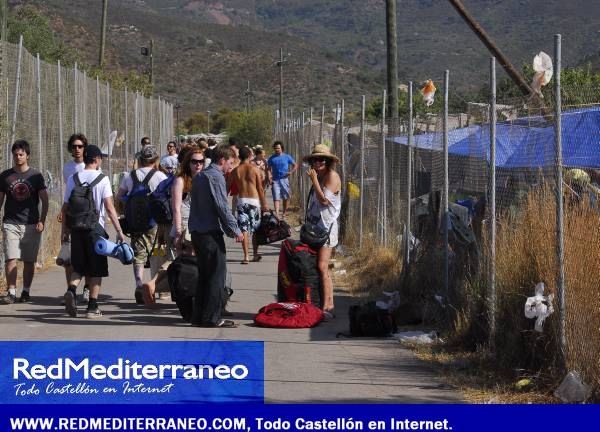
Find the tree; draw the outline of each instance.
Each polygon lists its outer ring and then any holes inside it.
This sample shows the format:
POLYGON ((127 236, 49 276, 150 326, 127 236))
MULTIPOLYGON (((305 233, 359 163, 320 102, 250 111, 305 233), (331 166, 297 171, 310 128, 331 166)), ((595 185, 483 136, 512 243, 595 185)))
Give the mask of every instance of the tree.
POLYGON ((271 109, 267 108, 261 108, 247 113, 243 112, 234 118, 232 123, 228 128, 226 133, 230 136, 234 136, 240 144, 252 146, 269 144, 272 140, 273 115, 271 109))
POLYGON ((184 120, 183 125, 188 134, 196 134, 204 132, 207 133, 208 122, 207 115, 202 112, 194 112, 188 119, 184 120))

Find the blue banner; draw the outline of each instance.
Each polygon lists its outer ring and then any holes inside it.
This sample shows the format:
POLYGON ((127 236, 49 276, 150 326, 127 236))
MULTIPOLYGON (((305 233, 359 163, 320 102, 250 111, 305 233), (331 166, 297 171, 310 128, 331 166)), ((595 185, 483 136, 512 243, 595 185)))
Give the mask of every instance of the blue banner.
POLYGON ((374 405, 301 405, 215 404, 210 406, 193 406, 175 405, 155 406, 125 405, 83 406, 47 405, 33 408, 23 405, 2 407, 0 426, 2 431, 179 431, 252 432, 275 431, 397 431, 518 432, 589 431, 596 430, 600 411, 597 405, 374 405))
POLYGON ((167 404, 225 402, 262 403, 264 399, 264 351, 263 342, 224 342, 202 341, 178 342, 51 342, 20 341, 16 342, 0 342, 0 404, 167 404))

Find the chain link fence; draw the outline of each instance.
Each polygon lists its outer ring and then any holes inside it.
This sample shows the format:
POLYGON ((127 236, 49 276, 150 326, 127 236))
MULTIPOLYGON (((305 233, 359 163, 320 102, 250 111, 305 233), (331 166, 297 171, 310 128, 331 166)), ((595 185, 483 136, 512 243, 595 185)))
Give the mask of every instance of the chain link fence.
MULTIPOLYGON (((600 388, 600 297, 598 293, 600 269, 600 88, 570 84, 559 88, 544 88, 544 97, 520 97, 494 101, 496 116, 491 116, 490 100, 454 101, 460 112, 444 112, 444 104, 435 104, 427 111, 395 119, 365 117, 364 108, 348 122, 344 118, 344 101, 331 108, 334 116, 321 116, 322 122, 312 118, 312 109, 274 126, 275 135, 297 161, 308 154, 316 143, 327 143, 342 162, 336 167, 342 179, 344 200, 340 224, 343 251, 353 251, 367 243, 393 249, 405 265, 398 287, 404 301, 415 305, 422 321, 448 329, 456 340, 473 349, 486 345, 502 363, 521 371, 553 368, 579 371, 586 382, 600 388), (534 329, 534 321, 525 317, 524 306, 539 281, 545 283, 545 295, 553 294, 553 309, 540 332, 534 329), (561 107, 562 162, 557 156, 557 107, 561 107), (492 132, 495 137, 495 170, 491 170, 492 132)), ((301 210, 307 198, 309 183, 303 169, 292 179, 301 210)), ((445 97, 441 87, 436 98, 445 97)), ((435 80, 442 88, 443 78, 435 80)), ((414 90, 414 98, 422 96, 414 90)))
MULTIPOLYGON (((26 139, 32 147, 29 165, 42 172, 46 180, 50 199, 49 212, 38 259, 40 265, 51 263, 60 244, 60 227, 56 219, 62 203, 63 186, 62 173, 63 164, 71 159, 66 144, 70 135, 77 132, 84 133, 91 144, 97 144, 108 156, 102 168, 110 176, 115 193, 121 173, 131 168, 134 153, 139 150, 141 138, 147 135, 161 153, 166 152, 166 143, 174 135, 173 108, 171 104, 159 98, 147 98, 136 92, 114 89, 107 84, 89 76, 76 66, 67 68, 60 65, 47 63, 27 52, 21 43, 17 45, 4 42, 0 44, 1 54, 1 82, 0 135, 4 147, 0 155, 0 166, 2 170, 12 167, 11 145, 17 139, 26 139)), ((0 251, 0 261, 5 261, 0 251)))

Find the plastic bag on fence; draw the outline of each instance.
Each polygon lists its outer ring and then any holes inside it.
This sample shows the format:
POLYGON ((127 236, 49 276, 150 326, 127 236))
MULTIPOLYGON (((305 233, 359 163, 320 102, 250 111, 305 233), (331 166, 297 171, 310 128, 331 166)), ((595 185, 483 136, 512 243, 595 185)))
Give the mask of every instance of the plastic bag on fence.
POLYGON ((541 88, 549 83, 553 75, 553 65, 551 57, 547 54, 542 51, 534 57, 533 64, 533 68, 535 72, 532 82, 531 86, 537 93, 541 95, 541 88))
POLYGON ((543 332, 543 324, 545 319, 554 312, 552 302, 554 295, 543 296, 545 287, 544 282, 539 282, 535 288, 535 296, 527 298, 524 311, 526 318, 532 319, 536 317, 535 330, 539 332, 543 332))
POLYGON ((591 387, 583 382, 579 372, 570 371, 566 376, 560 385, 554 393, 554 395, 560 399, 565 403, 571 403, 584 402, 590 397, 592 389, 591 387))

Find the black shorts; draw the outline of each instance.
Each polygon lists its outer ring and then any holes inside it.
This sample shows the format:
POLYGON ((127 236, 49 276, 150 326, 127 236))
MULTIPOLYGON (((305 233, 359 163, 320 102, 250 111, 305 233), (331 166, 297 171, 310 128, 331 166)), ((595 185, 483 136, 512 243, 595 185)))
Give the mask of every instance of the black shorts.
POLYGON ((81 276, 96 277, 106 277, 109 275, 108 270, 108 260, 106 256, 96 254, 94 248, 94 244, 99 235, 106 238, 108 237, 102 228, 102 233, 95 231, 72 231, 71 236, 71 264, 75 272, 81 276))

